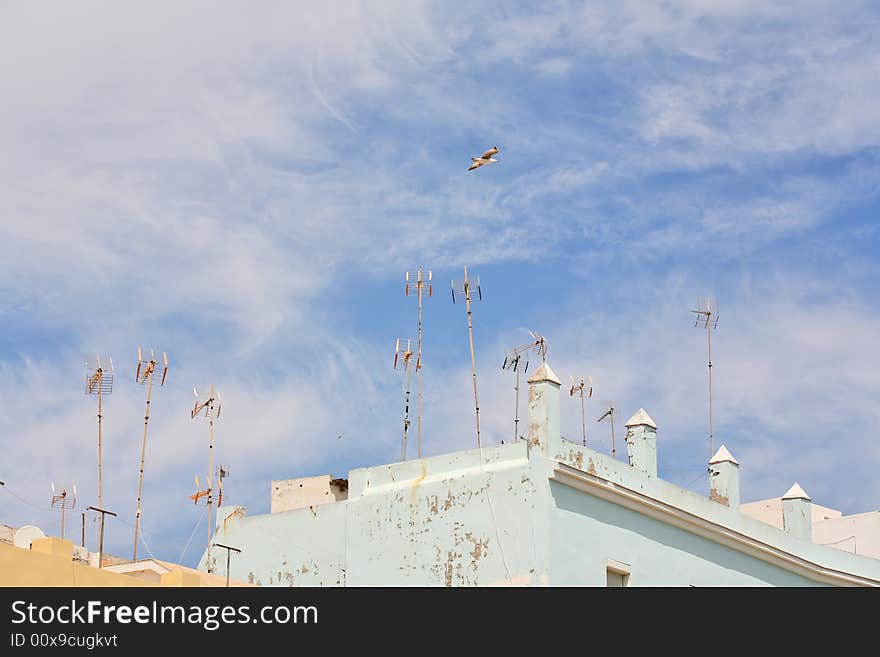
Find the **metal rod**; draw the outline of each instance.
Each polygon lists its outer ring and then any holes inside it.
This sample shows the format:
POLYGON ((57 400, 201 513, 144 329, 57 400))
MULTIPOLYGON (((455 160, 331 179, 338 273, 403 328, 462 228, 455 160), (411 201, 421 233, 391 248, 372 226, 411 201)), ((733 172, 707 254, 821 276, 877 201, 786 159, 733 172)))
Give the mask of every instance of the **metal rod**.
POLYGON ((85 512, 82 512, 82 525, 81 546, 85 548, 85 512))
POLYGON ((418 325, 417 348, 416 374, 417 390, 417 443, 418 457, 420 460, 422 455, 421 426, 421 399, 422 401, 420 370, 421 370, 422 346, 422 313, 423 291, 423 271, 421 265, 418 270, 417 293, 418 291, 418 325))
POLYGON ((102 568, 103 556, 104 523, 106 513, 107 514, 116 517, 117 514, 99 507, 89 506, 88 509, 93 510, 101 514, 99 533, 99 550, 98 569, 102 568))
POLYGON ((613 405, 610 410, 611 433, 612 437, 612 458, 616 453, 615 444, 614 421, 614 410, 613 405))
POLYGON ((209 473, 207 501, 208 527, 207 566, 207 573, 213 573, 213 567, 211 555, 211 548, 213 537, 212 525, 213 523, 213 511, 212 513, 213 504, 213 417, 209 417, 209 473))
POLYGON ((226 587, 229 587, 230 577, 230 562, 231 552, 234 551, 239 554, 241 551, 240 549, 222 544, 217 543, 213 545, 216 547, 223 548, 227 550, 227 557, 226 580, 226 587))
POLYGON ((516 372, 515 387, 515 417, 514 444, 518 441, 519 437, 518 426, 519 419, 518 417, 519 387, 519 383, 520 377, 518 368, 516 372))
POLYGON ((102 499, 102 378, 102 374, 99 370, 97 384, 98 388, 97 392, 98 402, 98 466, 98 506, 103 508, 102 499))
POLYGON ((711 318, 711 311, 707 317, 706 325, 707 333, 708 357, 708 373, 709 395, 709 420, 710 442, 709 459, 711 460, 714 455, 714 442, 713 427, 712 404, 712 370, 711 347, 711 326, 710 322, 711 318))
POLYGON ((62 540, 64 539, 65 529, 65 508, 66 507, 62 506, 61 511, 61 536, 60 536, 62 540))
POLYGON ((477 377, 475 361, 475 354, 473 336, 470 290, 467 273, 467 267, 464 267, 464 290, 465 294, 468 323, 473 379, 475 403, 477 444, 478 448, 481 448, 480 431, 479 405, 478 400, 477 377))
MULTIPOLYGON (((150 410, 150 405, 153 376, 152 368, 147 374, 148 378, 148 383, 145 413, 144 427, 140 462, 136 514, 134 534, 133 561, 137 561, 137 549, 139 529, 141 514, 141 509, 143 478, 144 474, 145 452, 147 436, 147 432, 150 410)), ((153 368, 152 362, 148 367, 153 368)))
POLYGON ((585 404, 583 392, 583 389, 581 389, 580 394, 582 410, 582 426, 583 446, 586 446, 586 435, 585 412, 585 404))
POLYGON ((411 389, 411 361, 407 361, 403 364, 407 371, 405 399, 405 410, 403 430, 402 451, 402 460, 406 461, 406 451, 407 445, 408 427, 410 423, 409 416, 410 391, 411 389))

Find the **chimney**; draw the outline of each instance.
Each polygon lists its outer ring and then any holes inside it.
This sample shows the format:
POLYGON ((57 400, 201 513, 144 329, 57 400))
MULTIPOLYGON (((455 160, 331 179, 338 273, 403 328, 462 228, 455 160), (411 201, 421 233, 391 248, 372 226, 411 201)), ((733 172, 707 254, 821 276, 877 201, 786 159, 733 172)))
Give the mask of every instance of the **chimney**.
POLYGON ((528 401, 528 443, 529 453, 533 449, 538 449, 545 455, 550 453, 551 445, 558 445, 560 441, 560 381, 548 364, 544 362, 527 381, 529 386, 528 401))
POLYGON ((811 498, 796 482, 782 498, 783 527, 785 532, 808 541, 812 541, 812 519, 811 498))
POLYGON ((738 509, 740 503, 739 480, 739 464, 723 444, 709 462, 709 477, 710 499, 733 509, 738 509))
POLYGON ((640 408, 625 424, 627 429, 626 442, 630 465, 635 468, 644 471, 653 476, 657 476, 657 455, 656 438, 657 426, 644 409, 640 408))

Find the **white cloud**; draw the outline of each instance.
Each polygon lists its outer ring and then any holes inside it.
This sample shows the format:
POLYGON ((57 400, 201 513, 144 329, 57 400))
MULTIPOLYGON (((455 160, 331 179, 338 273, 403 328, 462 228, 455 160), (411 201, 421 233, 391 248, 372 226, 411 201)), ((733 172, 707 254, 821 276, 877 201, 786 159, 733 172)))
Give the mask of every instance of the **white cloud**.
MULTIPOLYGON (((11 328, 0 366, 0 395, 13 410, 0 419, 18 470, 29 474, 20 491, 42 505, 52 478, 93 481, 93 407, 80 391, 80 356, 99 348, 117 356, 121 384, 107 407, 108 496, 125 514, 133 505, 142 400, 125 357, 139 339, 173 350, 169 387, 157 397, 147 468, 145 526, 161 534, 165 512, 174 519, 163 549, 171 559, 196 518, 187 507, 193 472, 205 470, 204 433, 185 414, 191 384, 211 379, 228 399, 217 435, 219 459, 234 463, 229 495, 266 504, 269 478, 307 474, 331 461, 345 467, 393 460, 399 449, 402 396, 384 353, 352 323, 370 324, 387 306, 377 303, 368 316, 343 313, 323 301, 362 274, 381 285, 421 259, 440 273, 468 264, 560 267, 549 289, 562 309, 575 308, 568 326, 530 327, 550 333, 552 362, 560 375, 593 373, 597 399, 612 397, 629 413, 644 404, 685 474, 703 462, 687 452, 705 420, 701 335, 688 329, 685 303, 713 282, 724 288, 718 363, 718 432, 742 462, 749 490, 771 495, 806 470, 811 494, 858 512, 880 493, 863 469, 852 475, 864 494, 836 491, 840 475, 828 472, 877 457, 858 440, 877 420, 872 336, 878 330, 876 312, 855 297, 873 275, 870 263, 845 262, 828 278, 855 291, 837 299, 811 275, 782 266, 766 284, 765 258, 749 260, 754 251, 811 233, 827 254, 847 247, 826 227, 851 205, 873 197, 880 176, 870 158, 857 159, 878 144, 876 17, 857 6, 835 11, 811 5, 796 13, 756 2, 556 4, 526 15, 501 7, 344 3, 302 11, 282 3, 255 9, 239 3, 61 6, 50 13, 23 3, 9 8, 0 30, 0 139, 5 145, 0 167, 0 315, 11 328), (469 151, 499 143, 500 164, 466 175, 469 151), (717 267, 700 278, 687 262, 709 248, 717 267)), ((426 374, 426 454, 473 446, 470 371, 456 355, 438 357, 426 374)), ((512 433, 512 383, 493 358, 509 344, 478 344, 486 442, 512 433)), ((7 499, 0 520, 27 523, 35 510, 7 499)), ((564 400, 567 433, 577 434, 578 409, 564 400)), ((840 228, 868 234, 864 224, 840 228)))

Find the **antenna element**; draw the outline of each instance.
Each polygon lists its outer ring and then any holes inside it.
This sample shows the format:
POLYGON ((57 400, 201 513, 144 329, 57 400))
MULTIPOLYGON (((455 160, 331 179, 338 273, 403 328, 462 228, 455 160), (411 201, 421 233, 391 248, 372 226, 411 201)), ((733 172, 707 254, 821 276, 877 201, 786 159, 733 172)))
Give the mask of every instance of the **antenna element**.
POLYGON ((518 425, 519 419, 518 415, 519 401, 519 387, 520 373, 526 373, 529 363, 528 352, 541 353, 542 362, 546 361, 547 344, 545 339, 542 335, 529 331, 533 341, 510 350, 506 355, 501 369, 515 372, 515 407, 514 430, 514 443, 519 439, 518 425))
POLYGON ((582 436, 583 446, 586 446, 585 402, 585 398, 591 398, 593 386, 592 377, 590 376, 587 384, 582 376, 576 384, 573 376, 571 379, 570 396, 578 395, 581 399, 582 415, 582 436))
POLYGON ((50 504, 51 508, 59 508, 61 511, 61 539, 64 539, 65 527, 65 510, 75 508, 76 504, 76 497, 77 493, 75 484, 61 484, 57 485, 53 482, 51 485, 51 500, 50 504))

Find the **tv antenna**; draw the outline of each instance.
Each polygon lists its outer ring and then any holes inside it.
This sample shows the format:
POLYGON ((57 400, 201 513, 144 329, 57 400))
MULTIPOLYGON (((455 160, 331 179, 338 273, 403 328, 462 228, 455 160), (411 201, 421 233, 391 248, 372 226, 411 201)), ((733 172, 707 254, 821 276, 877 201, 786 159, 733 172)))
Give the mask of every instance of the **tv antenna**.
POLYGON ((77 492, 75 484, 60 484, 56 485, 53 481, 51 485, 51 508, 56 508, 61 510, 61 539, 64 539, 65 527, 65 514, 66 510, 75 508, 77 492))
POLYGON ((616 453, 615 442, 614 421, 614 417, 616 410, 615 402, 611 401, 604 401, 603 404, 607 409, 597 420, 597 422, 601 422, 607 418, 611 426, 611 449, 612 457, 614 458, 616 453))
POLYGON ((98 407, 97 415, 98 423, 98 459, 97 463, 98 481, 98 507, 103 508, 102 498, 102 396, 112 394, 113 382, 113 365, 111 356, 91 356, 86 358, 86 372, 85 393, 96 395, 98 407))
POLYGON ((570 396, 574 397, 575 395, 579 396, 581 400, 582 416, 582 436, 583 446, 587 445, 586 438, 585 407, 585 398, 592 398, 593 385, 591 375, 586 383, 583 377, 579 378, 577 384, 572 376, 571 379, 570 396))
POLYGON ((400 370, 405 371, 406 380, 405 387, 405 402, 402 447, 402 460, 406 461, 406 454, 408 430, 410 424, 409 411, 412 369, 417 369, 417 365, 413 362, 412 339, 397 338, 396 342, 393 366, 395 370, 400 370))
POLYGON ((542 362, 545 362, 547 349, 546 340, 542 335, 529 331, 534 341, 512 349, 506 354, 502 367, 503 370, 512 371, 516 374, 514 390, 515 392, 514 443, 519 439, 518 425, 519 419, 518 413, 519 403, 519 389, 520 373, 526 373, 529 363, 529 352, 540 353, 542 358, 542 362))
POLYGON ((162 352, 160 356, 158 351, 151 349, 147 352, 138 347, 138 362, 136 376, 136 383, 147 386, 144 426, 140 463, 133 549, 133 561, 137 560, 137 550, 141 513, 142 492, 147 434, 147 430, 150 413, 151 394, 154 378, 158 377, 158 386, 163 386, 167 375, 168 367, 168 360, 167 353, 162 352))
POLYGON ((213 573, 213 565, 211 557, 211 548, 213 536, 213 429, 215 420, 219 418, 221 410, 221 396, 213 385, 209 387, 194 387, 195 404, 191 412, 191 418, 194 419, 198 416, 203 416, 209 420, 209 460, 207 489, 200 492, 198 477, 196 477, 197 493, 191 497, 197 505, 201 496, 206 496, 206 501, 208 521, 207 567, 209 573, 213 573))
POLYGON ((416 272, 406 272, 405 277, 406 282, 404 295, 409 296, 412 291, 418 297, 418 325, 416 369, 417 397, 417 434, 418 458, 421 458, 421 402, 422 398, 420 372, 422 364, 422 304, 424 293, 427 292, 428 297, 432 296, 432 270, 425 270, 420 266, 416 272))
POLYGON ((465 298, 468 323, 469 337, 474 389, 476 424, 477 446, 481 448, 479 409, 477 385, 477 375, 476 370, 471 307, 472 297, 472 292, 475 290, 477 294, 477 300, 481 300, 481 290, 478 276, 476 280, 475 287, 468 277, 467 267, 464 267, 464 275, 461 281, 452 280, 452 299, 454 304, 457 293, 465 298))
POLYGON ((230 477, 230 471, 229 467, 221 464, 218 470, 218 509, 222 505, 223 489, 223 479, 230 477))
POLYGON ((697 308, 690 311, 697 315, 694 326, 706 329, 708 356, 708 394, 710 458, 714 455, 714 441, 713 426, 712 403, 712 369, 711 346, 711 333, 713 329, 717 328, 719 318, 717 301, 710 297, 700 298, 697 304, 697 308))

